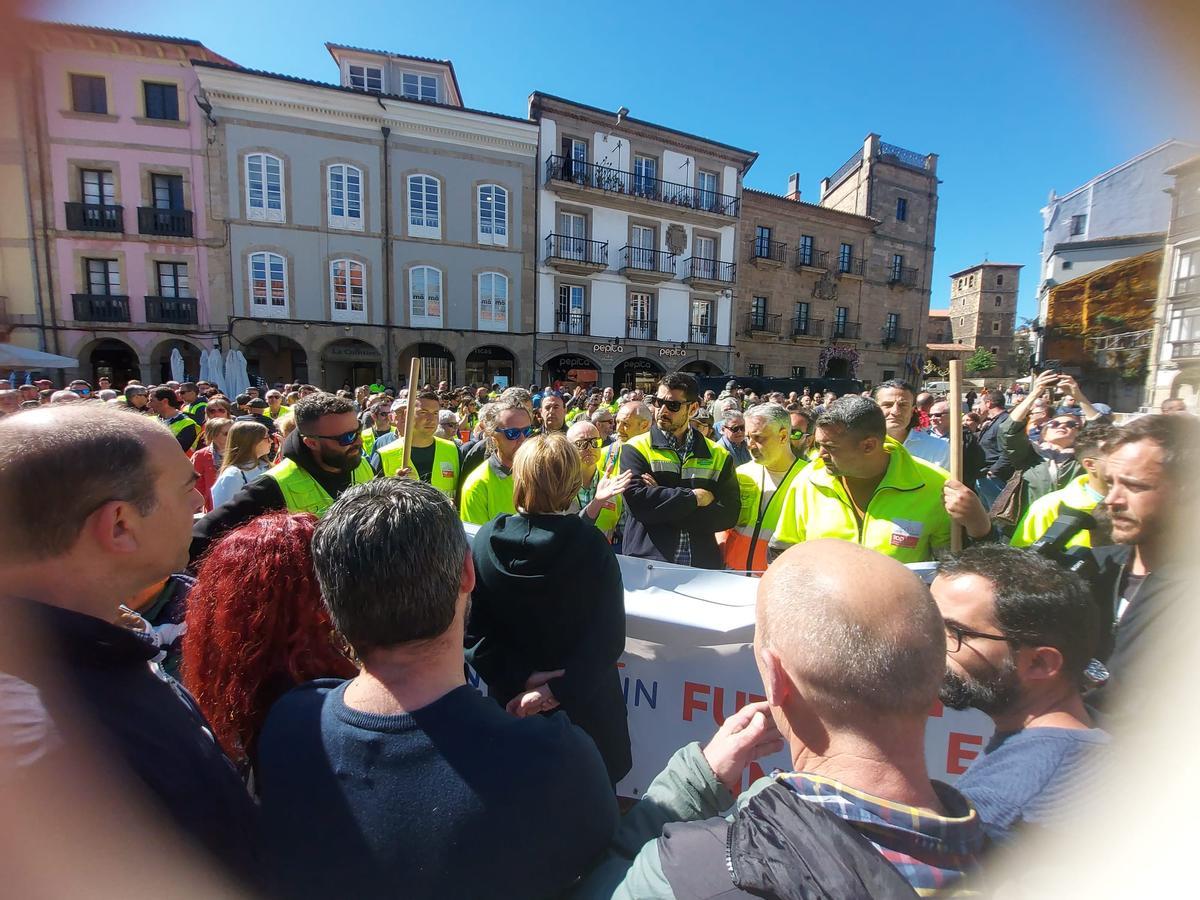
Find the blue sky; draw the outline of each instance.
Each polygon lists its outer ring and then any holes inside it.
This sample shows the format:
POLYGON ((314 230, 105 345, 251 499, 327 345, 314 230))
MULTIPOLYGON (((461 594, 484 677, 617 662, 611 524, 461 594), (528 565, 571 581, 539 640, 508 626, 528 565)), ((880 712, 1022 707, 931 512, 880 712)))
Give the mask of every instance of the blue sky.
POLYGON ((392 2, 329 3, 312 0, 207 0, 205 4, 56 0, 40 7, 44 18, 194 38, 242 65, 326 81, 338 78, 324 41, 453 60, 467 106, 525 116, 529 92, 540 90, 606 108, 629 107, 630 115, 760 152, 745 184, 782 194, 790 172, 799 171, 804 198, 816 201, 821 178, 833 172, 873 130, 889 143, 939 155, 940 199, 932 306, 947 306, 949 274, 981 260, 1024 263, 1019 315, 1034 316, 1042 206, 1051 187, 1062 193, 1168 137, 1200 138, 1195 121, 1183 123, 1184 89, 1137 19, 1122 17, 1114 0, 927 0, 923 2, 697 2, 654 6, 642 2, 576 3, 392 2))

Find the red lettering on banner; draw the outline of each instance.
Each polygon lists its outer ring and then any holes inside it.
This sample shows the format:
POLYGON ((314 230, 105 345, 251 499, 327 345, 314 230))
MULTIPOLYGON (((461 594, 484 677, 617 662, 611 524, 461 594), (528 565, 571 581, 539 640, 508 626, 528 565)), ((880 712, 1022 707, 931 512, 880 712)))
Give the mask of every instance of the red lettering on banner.
POLYGON ((946 770, 948 774, 955 775, 964 773, 968 767, 964 764, 973 761, 978 755, 978 751, 973 749, 969 745, 981 747, 984 739, 978 735, 956 732, 950 732, 948 739, 948 748, 946 770))
POLYGON ((682 717, 684 721, 693 721, 693 712, 701 712, 706 711, 710 708, 699 695, 707 695, 711 690, 709 685, 685 681, 683 688, 684 692, 682 717))
POLYGON ((724 691, 723 687, 713 687, 713 699, 712 708, 713 718, 718 727, 723 725, 726 717, 723 709, 724 691))

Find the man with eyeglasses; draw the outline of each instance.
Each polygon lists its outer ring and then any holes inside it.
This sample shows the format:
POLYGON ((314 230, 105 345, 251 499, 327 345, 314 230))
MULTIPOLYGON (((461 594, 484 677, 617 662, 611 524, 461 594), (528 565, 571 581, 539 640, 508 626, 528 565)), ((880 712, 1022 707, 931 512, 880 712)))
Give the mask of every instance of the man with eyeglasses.
POLYGON ((724 415, 721 426, 721 436, 717 443, 728 452, 734 461, 735 467, 749 463, 752 459, 751 453, 746 444, 746 424, 742 413, 729 410, 724 415))
POLYGON ((946 626, 947 646, 946 674, 939 698, 952 709, 976 708, 991 717, 996 733, 954 785, 971 802, 991 840, 1002 846, 1030 826, 1053 827, 1068 820, 1072 802, 1087 796, 1110 739, 1107 733, 1095 727, 1082 698, 1089 664, 1097 652, 1101 621, 1083 580, 1040 555, 997 544, 981 544, 944 561, 930 589, 946 626))
POLYGON ((706 439, 689 425, 700 405, 697 379, 686 373, 671 373, 661 380, 651 401, 655 420, 649 431, 624 443, 620 456, 620 471, 632 473, 632 480, 625 492, 628 515, 622 548, 627 555, 710 569, 723 569, 724 560, 714 535, 736 525, 740 510, 740 494, 734 463, 728 451, 706 439))
POLYGON ((568 428, 567 437, 579 452, 583 477, 577 496, 580 516, 592 522, 603 533, 610 544, 624 510, 622 496, 631 479, 629 473, 616 474, 611 477, 605 475, 600 469, 601 457, 600 453, 601 439, 596 426, 586 421, 580 421, 568 428))
POLYGON ((490 452, 489 456, 467 475, 462 487, 460 502, 460 517, 462 521, 482 525, 504 513, 516 514, 517 510, 513 501, 512 466, 517 449, 533 434, 532 419, 528 407, 520 401, 511 397, 497 400, 492 405, 485 426, 485 441, 490 452))
POLYGON ((279 462, 259 478, 242 487, 232 498, 196 522, 190 552, 193 566, 213 541, 229 531, 267 512, 285 510, 291 513, 307 512, 321 517, 339 496, 352 485, 371 481, 376 475, 363 457, 361 435, 353 401, 332 394, 315 393, 297 402, 292 410, 298 427, 284 440, 279 462))
MULTIPOLYGON (((441 409, 438 394, 431 391, 421 391, 417 396, 412 431, 411 470, 404 475, 432 485, 453 501, 459 481, 459 450, 454 442, 436 436, 441 409)), ((401 474, 405 444, 402 436, 379 451, 376 472, 388 477, 401 474)))

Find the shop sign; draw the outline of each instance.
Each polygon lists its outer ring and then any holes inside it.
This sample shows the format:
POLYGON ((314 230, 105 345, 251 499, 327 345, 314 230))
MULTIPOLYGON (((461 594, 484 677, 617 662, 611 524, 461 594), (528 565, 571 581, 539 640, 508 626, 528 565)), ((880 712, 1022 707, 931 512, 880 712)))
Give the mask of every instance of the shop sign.
POLYGON ((622 354, 626 351, 622 344, 593 344, 593 352, 609 354, 622 354))
POLYGON ((660 357, 684 357, 690 355, 690 351, 685 349, 668 347, 659 348, 659 353, 660 357))

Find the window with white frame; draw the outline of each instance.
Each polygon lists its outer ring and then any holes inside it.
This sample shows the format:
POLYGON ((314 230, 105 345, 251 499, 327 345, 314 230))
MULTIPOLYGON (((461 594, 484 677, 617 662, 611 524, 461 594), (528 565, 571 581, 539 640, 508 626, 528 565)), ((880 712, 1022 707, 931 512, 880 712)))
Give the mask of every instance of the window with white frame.
POLYGON ((283 178, 283 161, 278 157, 263 152, 246 155, 245 169, 246 197, 246 217, 251 220, 281 223, 286 221, 285 214, 283 178))
POLYGON ((410 321, 411 327, 442 327, 442 272, 438 269, 428 266, 414 266, 409 271, 410 321))
POLYGON ((350 86, 360 90, 377 93, 383 93, 383 70, 379 67, 357 64, 348 64, 348 70, 350 86))
POLYGON ((362 171, 355 166, 346 164, 333 164, 328 167, 328 224, 332 228, 361 231, 365 227, 362 212, 362 171))
POLYGON ((424 101, 435 102, 439 101, 438 90, 438 76, 406 72, 402 76, 402 87, 401 94, 405 97, 424 101))
POLYGON ((365 301, 365 266, 360 262, 348 259, 337 259, 330 263, 330 291, 332 320, 343 321, 367 322, 367 315, 365 301))
POLYGON ((257 252, 249 255, 250 306, 251 314, 257 316, 286 318, 288 314, 288 295, 286 259, 280 254, 269 252, 257 252))
POLYGON ((1200 292, 1200 244, 1189 244, 1176 249, 1175 272, 1172 284, 1171 295, 1176 296, 1200 292))
POLYGON ((480 186, 478 190, 479 243, 508 246, 508 191, 504 188, 494 184, 480 186))
POLYGON ((501 273, 487 272, 480 275, 478 279, 479 305, 478 316, 480 330, 507 331, 509 315, 508 286, 508 277, 501 273))
POLYGON ((440 181, 429 175, 409 175, 408 183, 409 236, 439 239, 441 235, 440 222, 440 181))

